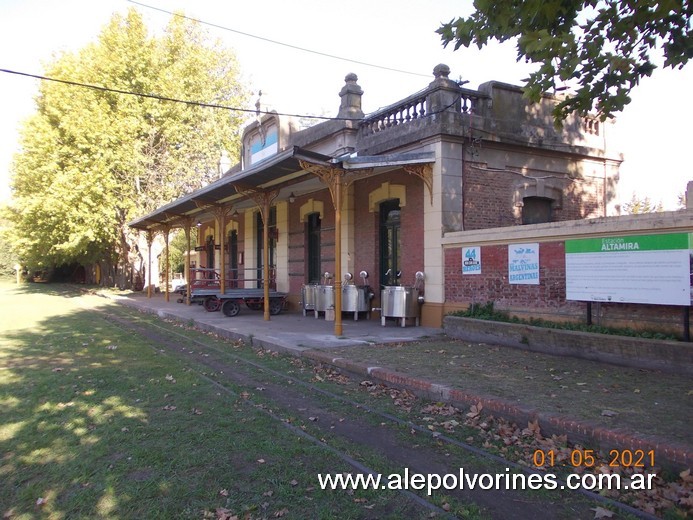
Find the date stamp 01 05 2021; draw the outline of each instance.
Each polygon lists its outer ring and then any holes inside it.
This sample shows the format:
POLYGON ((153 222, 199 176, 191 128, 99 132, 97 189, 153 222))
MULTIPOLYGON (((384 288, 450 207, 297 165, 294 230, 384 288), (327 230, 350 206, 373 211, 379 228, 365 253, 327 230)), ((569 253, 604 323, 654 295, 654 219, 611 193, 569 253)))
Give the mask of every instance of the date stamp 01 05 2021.
MULTIPOLYGON (((613 449, 608 452, 607 463, 608 467, 623 467, 636 468, 655 467, 655 454, 654 450, 632 450, 628 449, 622 450, 613 449)), ((564 465, 575 468, 581 467, 588 468, 596 466, 598 463, 596 451, 589 449, 572 449, 570 455, 564 465)), ((557 453, 555 450, 535 450, 532 460, 533 465, 538 468, 549 468, 555 466, 557 453)))

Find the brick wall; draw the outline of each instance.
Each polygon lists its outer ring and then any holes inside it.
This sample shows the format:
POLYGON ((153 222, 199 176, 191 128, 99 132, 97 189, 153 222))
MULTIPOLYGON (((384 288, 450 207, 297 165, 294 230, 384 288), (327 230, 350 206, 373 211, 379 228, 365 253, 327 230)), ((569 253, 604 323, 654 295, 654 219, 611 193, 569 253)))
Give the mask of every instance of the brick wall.
MULTIPOLYGON (((508 244, 481 246, 482 273, 478 275, 462 275, 462 248, 455 247, 445 249, 445 289, 446 305, 451 308, 465 308, 471 304, 493 302, 496 310, 506 310, 511 314, 525 319, 540 318, 557 321, 587 322, 587 306, 585 302, 568 301, 565 297, 565 257, 564 241, 541 242, 539 247, 540 285, 517 285, 508 283, 508 244)), ((606 326, 626 327, 638 330, 653 330, 683 336, 683 315, 691 310, 675 306, 608 303, 592 303, 592 323, 606 326)))
MULTIPOLYGON (((464 167, 463 181, 464 203, 464 230, 470 230, 512 226, 522 224, 520 209, 515 207, 514 195, 519 183, 523 182, 524 176, 507 171, 488 169, 482 164, 467 162, 464 167)), ((603 178, 589 177, 570 179, 565 173, 538 171, 528 174, 540 178, 545 176, 561 178, 562 192, 562 200, 552 210, 552 221, 556 222, 604 216, 606 211, 604 204, 603 192, 605 183, 603 178)))
POLYGON ((369 286, 376 288, 380 287, 379 272, 379 211, 370 212, 368 205, 368 194, 377 189, 385 182, 406 186, 406 205, 401 208, 401 257, 402 285, 413 285, 415 272, 424 269, 423 205, 424 197, 422 181, 417 177, 404 174, 400 171, 390 173, 356 182, 354 188, 355 194, 355 245, 354 258, 355 276, 362 268, 370 273, 369 286))
MULTIPOLYGON (((372 287, 379 287, 379 211, 370 212, 368 205, 368 194, 377 189, 385 182, 406 186, 406 205, 401 208, 401 256, 403 277, 402 284, 414 284, 414 272, 424 269, 423 227, 423 182, 418 178, 398 171, 356 182, 354 186, 355 197, 354 204, 354 251, 347 251, 351 255, 356 282, 361 283, 357 273, 364 269, 370 274, 369 283, 372 287)), ((334 273, 335 259, 335 243, 334 208, 329 191, 325 189, 296 199, 289 207, 289 256, 288 260, 290 287, 290 292, 299 293, 306 280, 307 270, 305 223, 300 222, 300 207, 311 198, 324 204, 324 210, 321 221, 321 271, 334 273)))
POLYGON ((466 162, 464 169, 463 187, 464 207, 464 229, 481 229, 510 226, 519 224, 513 213, 513 201, 512 194, 514 190, 512 184, 518 176, 507 173, 484 170, 466 162))
POLYGON ((308 274, 308 263, 306 247, 306 233, 305 229, 306 223, 300 221, 300 207, 310 199, 323 202, 323 212, 321 216, 321 234, 320 238, 321 252, 321 273, 328 271, 334 274, 335 258, 335 214, 330 192, 326 189, 301 197, 297 197, 295 201, 289 205, 289 249, 288 253, 289 291, 292 295, 300 295, 302 285, 306 283, 308 274))

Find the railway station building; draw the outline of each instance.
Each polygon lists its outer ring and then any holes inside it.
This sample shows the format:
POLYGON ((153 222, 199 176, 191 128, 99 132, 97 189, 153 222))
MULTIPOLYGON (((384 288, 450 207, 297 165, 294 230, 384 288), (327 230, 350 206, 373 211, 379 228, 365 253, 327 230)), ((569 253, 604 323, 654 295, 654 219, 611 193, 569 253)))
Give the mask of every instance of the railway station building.
POLYGON ((558 97, 547 94, 537 103, 529 102, 517 86, 491 81, 469 90, 451 79, 447 65, 436 65, 431 82, 417 93, 370 114, 362 113, 363 91, 355 74, 348 74, 339 94, 339 108, 334 118, 301 130, 292 118, 264 112, 243 131, 241 161, 214 182, 129 223, 147 234, 149 244, 156 233, 167 237, 176 227, 184 230, 190 241, 186 282, 214 271, 224 289, 265 286, 288 295, 288 311, 305 311, 304 286, 332 284, 338 295, 346 283, 372 287, 371 308, 380 309, 382 287, 417 286, 421 297, 420 324, 439 328, 446 313, 485 301, 524 317, 536 316, 558 319, 579 319, 584 313, 584 302, 566 300, 565 242, 572 238, 641 233, 677 232, 691 228, 690 212, 636 221, 631 217, 617 217, 616 194, 621 156, 609 146, 611 125, 590 116, 572 116, 558 129, 551 114, 558 97), (518 264, 538 264, 520 278, 512 270, 513 260, 518 264))

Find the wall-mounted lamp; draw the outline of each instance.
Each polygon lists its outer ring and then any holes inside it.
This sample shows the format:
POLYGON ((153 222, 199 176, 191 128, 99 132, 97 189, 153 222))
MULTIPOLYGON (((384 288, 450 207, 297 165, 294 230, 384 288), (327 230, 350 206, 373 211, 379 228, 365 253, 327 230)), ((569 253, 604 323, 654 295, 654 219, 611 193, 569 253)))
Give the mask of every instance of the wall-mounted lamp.
POLYGON ((291 192, 288 199, 290 203, 291 203, 295 202, 296 198, 296 197, 293 192, 291 192))
POLYGON ((240 215, 238 211, 239 210, 235 210, 231 216, 232 219, 237 219, 240 215))
POLYGON ((202 224, 201 221, 198 220, 196 224, 197 227, 200 228, 202 224))

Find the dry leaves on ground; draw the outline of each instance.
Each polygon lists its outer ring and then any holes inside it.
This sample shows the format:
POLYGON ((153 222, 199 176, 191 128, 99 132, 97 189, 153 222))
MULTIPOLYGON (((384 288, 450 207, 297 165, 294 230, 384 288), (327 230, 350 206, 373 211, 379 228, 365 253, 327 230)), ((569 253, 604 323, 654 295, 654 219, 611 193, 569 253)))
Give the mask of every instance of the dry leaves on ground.
MULTIPOLYGON (((528 422, 526 428, 521 428, 515 423, 490 415, 482 414, 483 408, 482 403, 477 403, 464 412, 448 404, 440 403, 431 403, 420 408, 423 415, 422 420, 428 423, 428 429, 435 432, 437 427, 443 428, 449 433, 454 433, 456 427, 462 425, 476 429, 482 447, 493 452, 497 452, 511 460, 536 469, 551 470, 551 467, 535 468, 533 456, 539 450, 553 453, 554 468, 558 469, 562 467, 572 473, 581 473, 591 471, 596 474, 608 474, 617 473, 624 479, 632 478, 634 474, 643 473, 643 468, 610 467, 606 461, 600 459, 595 449, 595 463, 593 467, 575 466, 570 463, 572 454, 576 451, 584 452, 586 448, 580 445, 572 445, 568 443, 567 435, 544 437, 538 420, 528 422)), ((630 489, 621 491, 611 490, 602 491, 602 494, 633 506, 652 515, 660 515, 664 512, 675 507, 685 512, 693 511, 693 478, 689 469, 680 473, 678 481, 666 482, 660 475, 662 471, 658 468, 649 468, 648 473, 654 473, 658 475, 653 480, 653 490, 630 489)), ((609 510, 597 508, 595 518, 608 518, 609 510)), ((476 440, 472 437, 468 437, 469 443, 476 440)))

